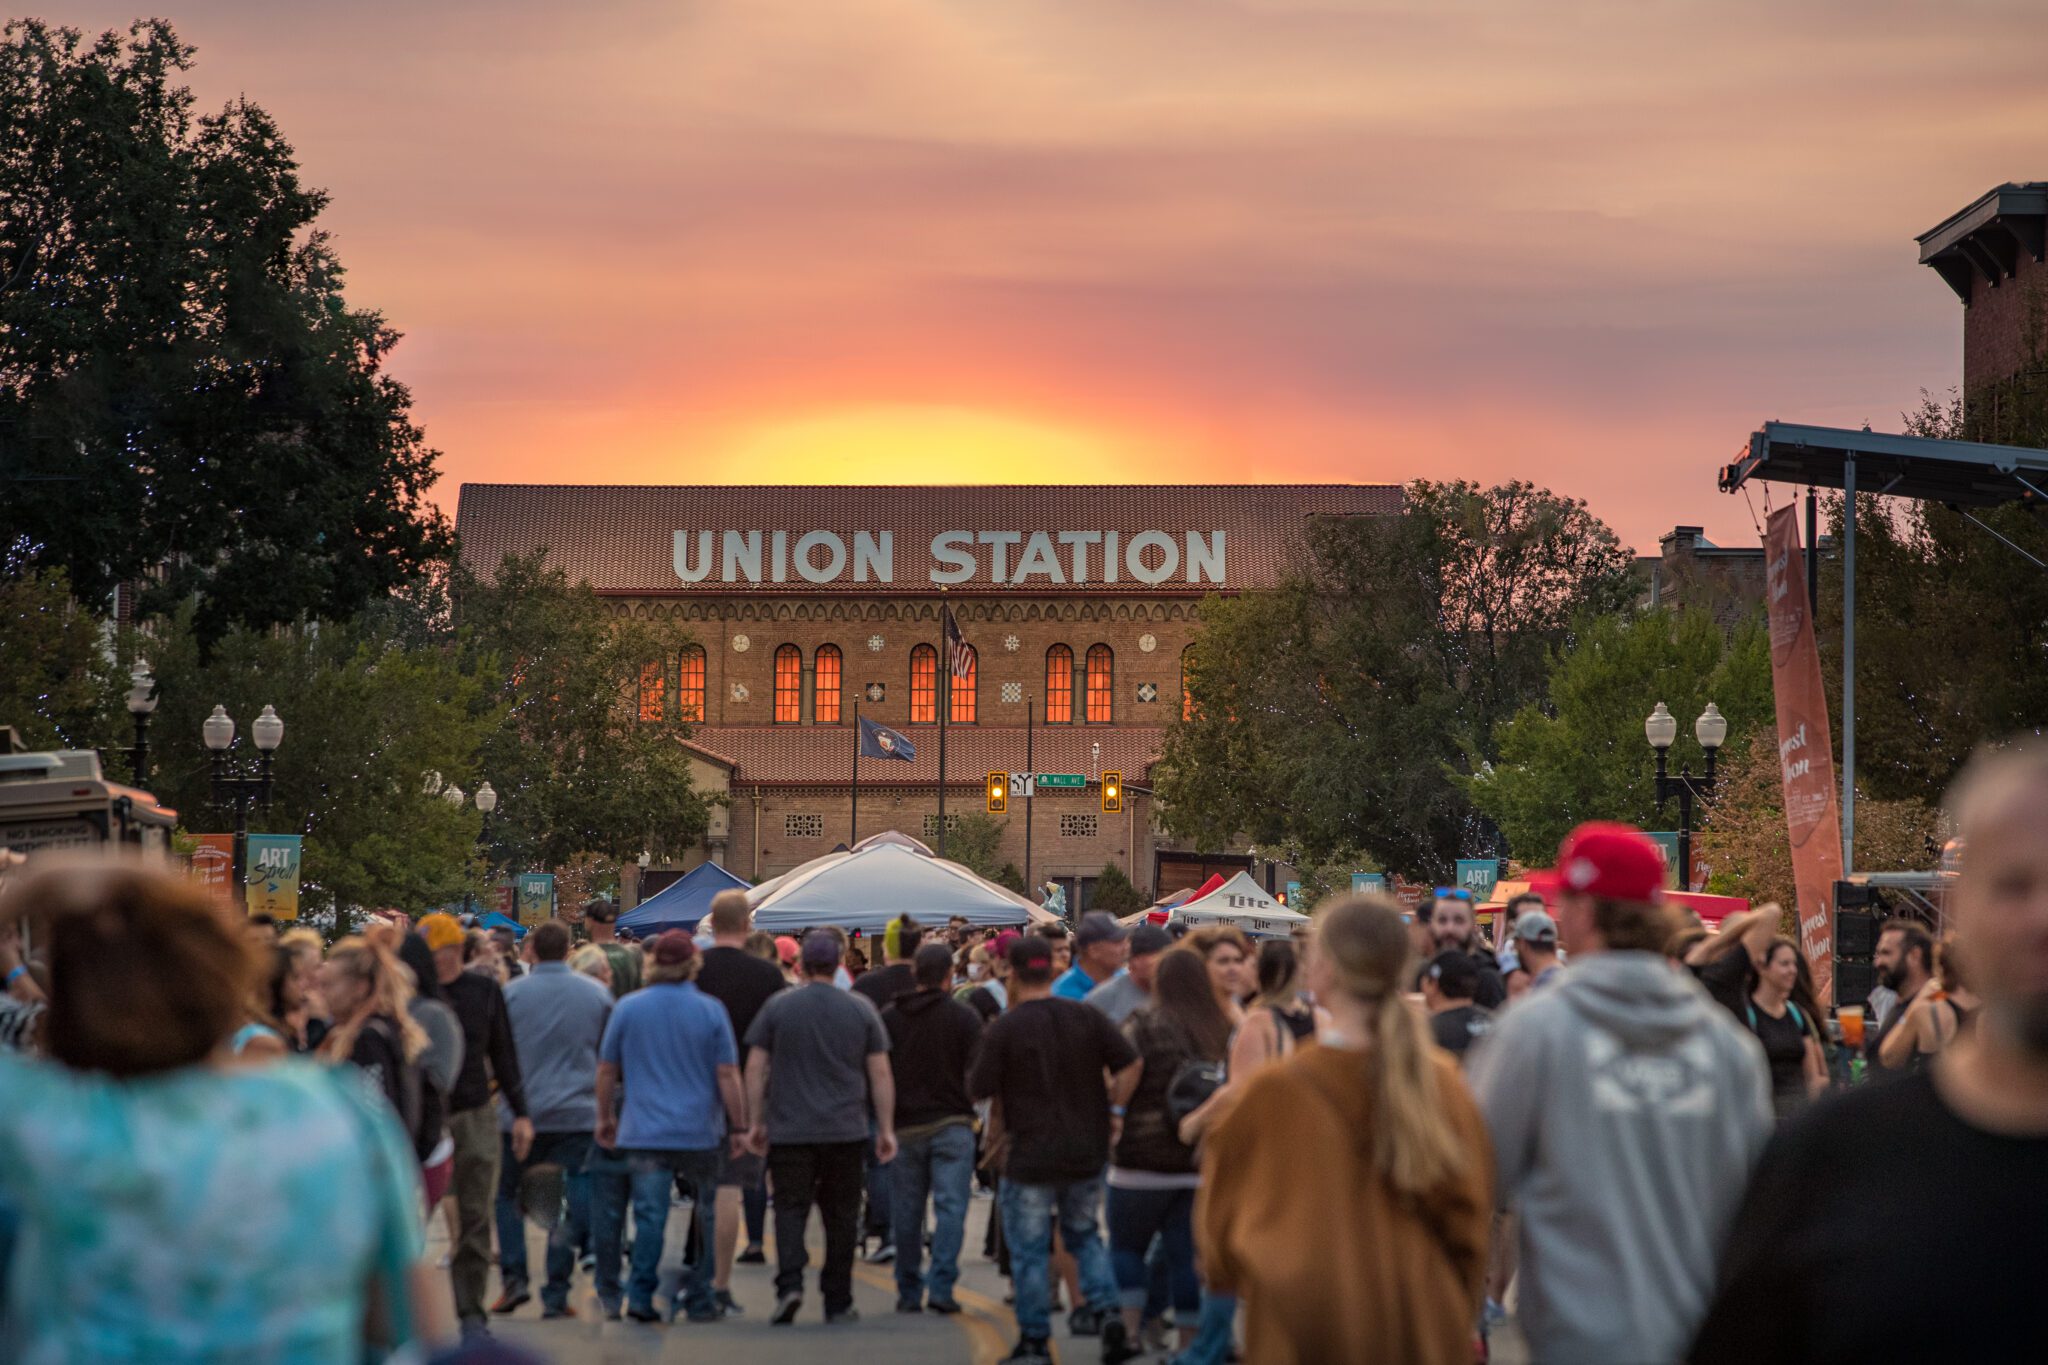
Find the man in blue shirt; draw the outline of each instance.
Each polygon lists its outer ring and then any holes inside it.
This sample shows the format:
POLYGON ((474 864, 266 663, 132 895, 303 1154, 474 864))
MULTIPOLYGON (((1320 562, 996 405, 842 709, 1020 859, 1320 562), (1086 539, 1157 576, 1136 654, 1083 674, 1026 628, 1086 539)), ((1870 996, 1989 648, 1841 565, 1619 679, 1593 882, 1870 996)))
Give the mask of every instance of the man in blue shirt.
POLYGON ((1055 997, 1081 1001, 1098 986, 1112 979, 1124 970, 1129 947, 1129 932, 1108 912, 1095 911, 1084 915, 1076 935, 1073 966, 1055 981, 1051 991, 1055 997))
MULTIPOLYGON (((716 1187, 723 1143, 747 1129, 737 1047, 726 1008, 693 984, 702 961, 690 935, 673 929, 657 937, 647 963, 646 987, 617 1002, 602 1040, 597 1078, 597 1143, 620 1151, 628 1162, 635 1234, 625 1314, 639 1322, 655 1322, 662 1318, 653 1303, 673 1181, 681 1180, 690 1186, 707 1247, 715 1237, 716 1187), (616 1101, 622 1079, 626 1088, 622 1113, 616 1101)), ((694 1323, 723 1318, 712 1290, 713 1257, 699 1255, 677 1290, 677 1303, 694 1323)), ((612 1194, 598 1217, 597 1255, 615 1259, 624 1216, 612 1194)))

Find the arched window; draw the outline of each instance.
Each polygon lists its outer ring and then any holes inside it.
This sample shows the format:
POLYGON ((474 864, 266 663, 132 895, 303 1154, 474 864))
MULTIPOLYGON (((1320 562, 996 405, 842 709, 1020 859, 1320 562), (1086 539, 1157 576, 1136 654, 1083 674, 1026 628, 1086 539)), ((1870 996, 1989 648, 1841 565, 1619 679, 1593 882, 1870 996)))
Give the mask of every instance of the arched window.
POLYGON ((814 654, 814 669, 813 718, 817 724, 839 725, 841 719, 842 655, 837 645, 819 645, 814 654))
POLYGON ((775 723, 799 723, 802 718, 802 698, 803 672, 800 648, 793 644, 785 644, 777 649, 774 659, 774 704, 773 719, 775 723))
POLYGON ((1073 719, 1074 681, 1074 657, 1071 649, 1063 644, 1055 644, 1047 650, 1046 661, 1044 721, 1049 724, 1070 724, 1073 719))
POLYGON ((950 683, 950 724, 974 724, 977 716, 978 655, 972 646, 964 646, 961 651, 961 674, 953 677, 950 683))
POLYGON ((910 679, 910 724, 936 724, 938 717, 937 692, 937 652, 932 645, 922 644, 915 647, 911 654, 910 679))
POLYGON ((1180 679, 1183 705, 1182 720, 1192 720, 1196 714, 1190 688, 1190 669, 1193 644, 1183 648, 1180 658, 1180 679))
POLYGON ((692 646, 685 649, 680 656, 678 698, 680 717, 683 721, 701 723, 705 718, 706 688, 706 654, 702 646, 692 646))
POLYGON ((1085 719, 1088 724, 1109 723, 1112 719, 1112 702, 1114 682, 1113 652, 1107 644, 1098 644, 1089 648, 1086 657, 1085 719))
POLYGON ((640 675, 638 694, 638 717, 643 722, 659 722, 665 719, 665 692, 666 670, 663 662, 657 661, 643 665, 640 675))

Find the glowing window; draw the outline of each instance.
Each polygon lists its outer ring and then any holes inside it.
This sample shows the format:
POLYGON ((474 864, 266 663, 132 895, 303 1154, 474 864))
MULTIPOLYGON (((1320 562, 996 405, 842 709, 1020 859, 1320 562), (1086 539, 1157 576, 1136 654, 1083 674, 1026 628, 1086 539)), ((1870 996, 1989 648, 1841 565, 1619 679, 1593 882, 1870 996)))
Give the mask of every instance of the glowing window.
POLYGON ((819 724, 839 724, 841 719, 842 656, 839 647, 832 645, 821 645, 814 653, 814 721, 819 724))
POLYGON ((638 696, 638 715, 641 722, 661 722, 665 717, 665 668, 663 662, 653 662, 643 666, 640 676, 638 696))
POLYGON ((937 651, 932 645, 919 645, 912 650, 910 672, 910 724, 935 724, 938 718, 937 695, 937 651))
POLYGON ((950 682, 950 724, 975 724, 977 708, 978 658, 973 646, 965 646, 962 652, 964 676, 954 676, 950 682))
POLYGON ((1056 644, 1048 649, 1046 656, 1046 674, 1044 720, 1049 724, 1067 724, 1073 721, 1074 658, 1071 649, 1063 644, 1056 644))
POLYGON ((1113 651, 1105 644, 1097 644, 1089 649, 1086 658, 1086 679, 1085 718, 1088 723, 1109 723, 1112 718, 1112 697, 1114 681, 1113 651))
POLYGON ((1183 649, 1180 659, 1180 674, 1183 705, 1182 714, 1183 720, 1192 720, 1195 715, 1194 705, 1189 687, 1191 657, 1193 646, 1189 645, 1183 649))
POLYGON ((796 723, 801 721, 803 673, 800 648, 793 644, 786 644, 778 648, 774 658, 774 706, 773 719, 775 723, 796 723))
POLYGON ((678 701, 681 719, 687 722, 700 722, 704 719, 706 696, 706 656, 703 647, 693 646, 684 650, 680 658, 679 671, 678 701))

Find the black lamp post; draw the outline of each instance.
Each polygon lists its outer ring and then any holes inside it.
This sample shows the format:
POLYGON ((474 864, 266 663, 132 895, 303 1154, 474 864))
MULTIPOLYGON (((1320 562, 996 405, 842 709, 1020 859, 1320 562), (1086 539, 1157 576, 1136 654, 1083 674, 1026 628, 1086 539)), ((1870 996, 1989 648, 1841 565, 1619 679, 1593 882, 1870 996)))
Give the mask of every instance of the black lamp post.
POLYGON ((217 704, 202 726, 203 740, 212 757, 211 785, 214 804, 233 808, 234 816, 233 858, 238 898, 247 910, 247 810, 253 801, 268 806, 272 798, 273 754, 281 743, 285 725, 272 706, 267 704, 251 727, 251 737, 259 753, 254 764, 232 760, 228 754, 235 741, 235 723, 222 706, 217 704))
POLYGON ((1716 754, 1727 735, 1727 721, 1711 701, 1695 722, 1694 734, 1705 755, 1705 774, 1695 779, 1683 763, 1676 778, 1668 774, 1667 753, 1676 738, 1678 722, 1661 700, 1645 722, 1645 734, 1656 755, 1655 796, 1659 814, 1673 794, 1679 801, 1678 855, 1680 889, 1689 890, 1692 869, 1691 840, 1694 800, 1711 800, 1716 782, 1716 754))
POLYGON ((131 674, 131 685, 125 702, 134 722, 135 742, 128 752, 133 783, 137 788, 145 787, 148 780, 147 730, 150 718, 158 703, 156 681, 151 674, 146 660, 137 659, 131 674))
MULTIPOLYGON (((498 803, 498 795, 487 780, 480 784, 473 798, 482 820, 475 846, 481 851, 487 849, 489 820, 498 803)), ((439 772, 427 774, 427 792, 437 794, 452 806, 459 808, 472 796, 455 784, 442 785, 439 772)), ((466 888, 464 906, 465 914, 474 914, 474 891, 466 888)))

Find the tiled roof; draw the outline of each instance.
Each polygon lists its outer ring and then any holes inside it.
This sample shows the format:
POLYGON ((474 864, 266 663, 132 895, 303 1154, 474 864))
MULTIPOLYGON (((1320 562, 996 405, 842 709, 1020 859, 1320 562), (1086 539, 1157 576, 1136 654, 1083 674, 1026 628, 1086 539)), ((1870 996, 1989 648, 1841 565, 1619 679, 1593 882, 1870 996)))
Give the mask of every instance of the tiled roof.
MULTIPOLYGON (((850 783, 856 738, 854 726, 699 726, 692 732, 691 745, 722 756, 735 765, 733 785, 840 785, 850 783)), ((1036 772, 1080 773, 1092 780, 1103 770, 1122 771, 1129 781, 1140 781, 1158 756, 1164 730, 1158 727, 1099 727, 1045 726, 1034 730, 1031 749, 1036 772), (1094 743, 1101 746, 1099 765, 1091 754, 1094 743)), ((949 726, 947 740, 947 787, 978 788, 989 771, 1025 771, 1026 735, 1023 726, 949 726)), ((865 758, 860 761, 861 785, 934 785, 937 779, 938 731, 933 725, 905 729, 917 753, 914 762, 865 758)))
MULTIPOLYGON (((628 486, 464 484, 460 490, 457 519, 464 561, 478 572, 489 572, 509 553, 526 554, 544 546, 571 577, 613 595, 931 594, 931 541, 942 531, 1114 531, 1126 548, 1135 533, 1156 529, 1183 545, 1185 532, 1226 532, 1226 591, 1270 586, 1299 553, 1301 523, 1311 516, 1387 515, 1399 512, 1403 493, 1394 485, 1008 486, 628 486), (833 532, 852 549, 854 532, 894 532, 894 575, 891 584, 853 581, 851 570, 830 584, 813 584, 790 572, 785 583, 724 583, 716 572, 700 584, 685 583, 676 572, 674 534, 678 531, 787 531, 789 544, 812 530, 833 532)), ((1103 583, 1099 547, 1088 557, 1089 580, 1079 589, 1093 594, 1203 594, 1213 585, 1191 585, 1181 573, 1151 587, 1122 572, 1115 584, 1103 583)), ((977 545, 974 576, 950 590, 1024 595, 1071 594, 1077 587, 1037 575, 1024 587, 989 581, 990 546, 977 545)), ((1056 550, 1063 572, 1072 567, 1069 548, 1056 550)), ((1006 551, 1014 570, 1019 550, 1006 551)))

